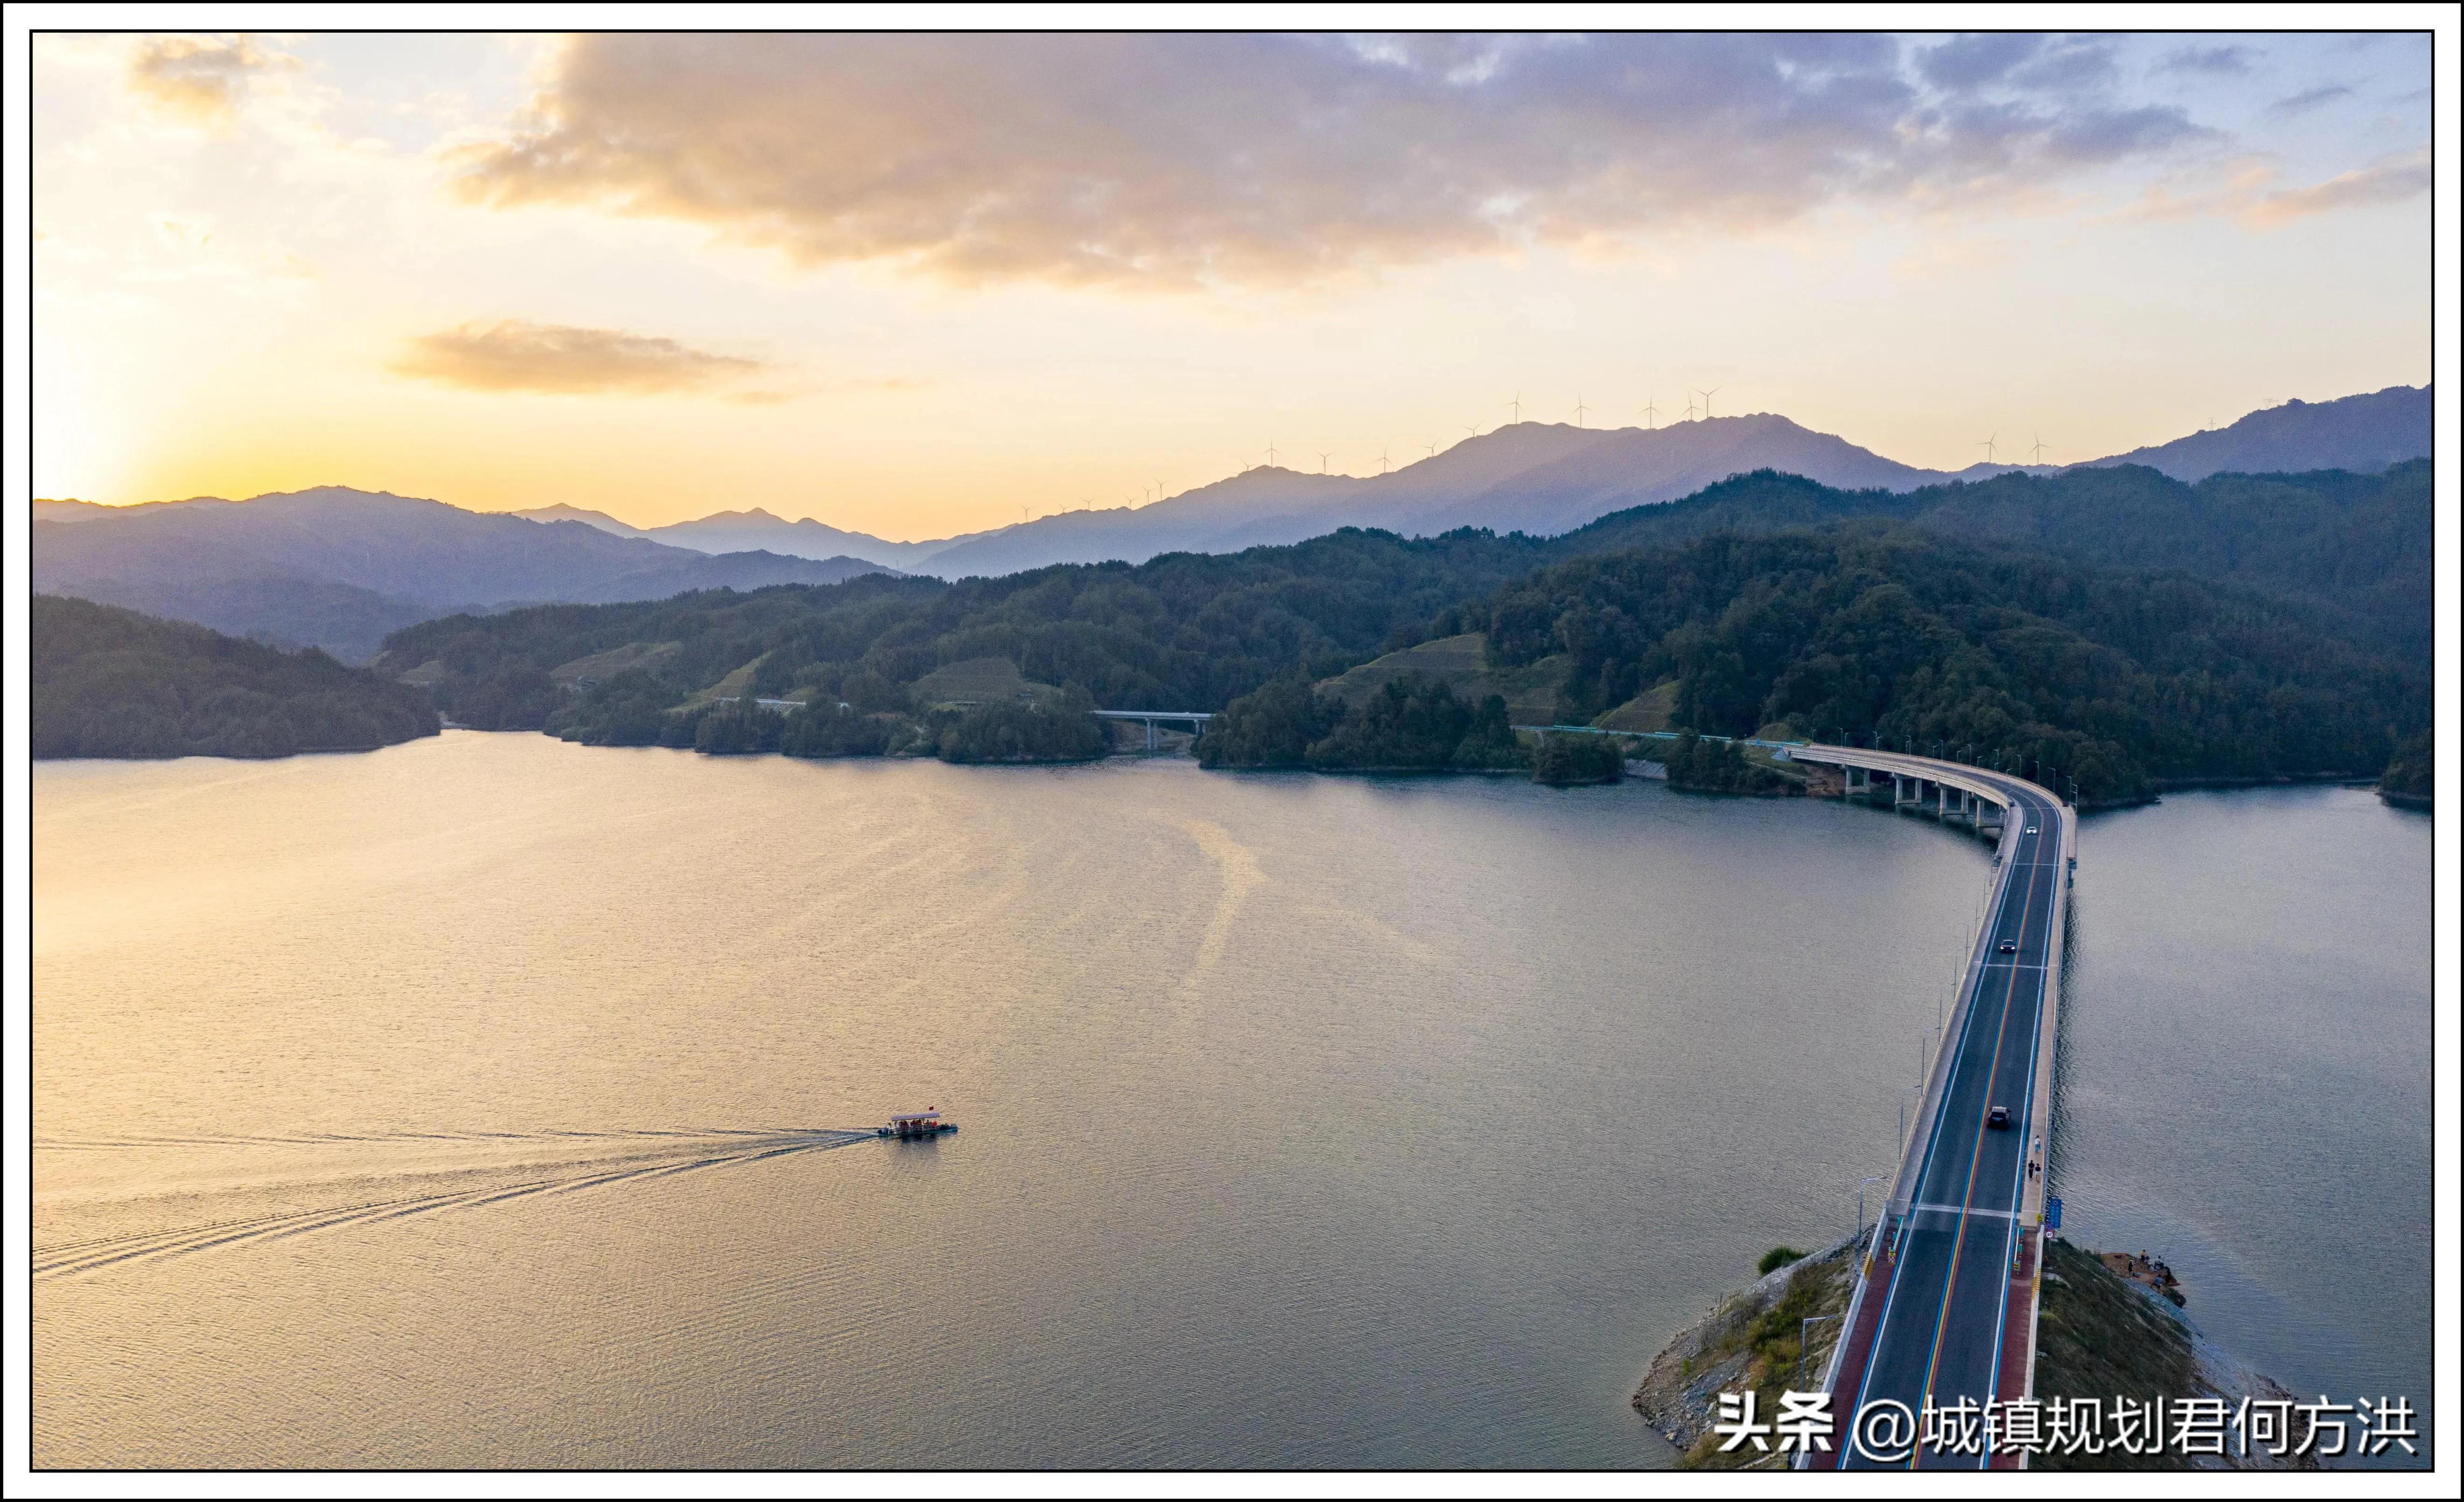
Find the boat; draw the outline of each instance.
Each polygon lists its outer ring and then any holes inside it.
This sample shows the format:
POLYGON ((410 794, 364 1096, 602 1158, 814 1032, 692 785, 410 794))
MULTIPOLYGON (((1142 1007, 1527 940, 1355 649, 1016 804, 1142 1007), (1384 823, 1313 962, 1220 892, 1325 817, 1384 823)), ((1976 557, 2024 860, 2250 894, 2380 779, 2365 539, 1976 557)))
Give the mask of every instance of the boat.
POLYGON ((876 1136, 905 1140, 929 1138, 957 1130, 956 1123, 943 1121, 935 1108, 920 1112, 894 1115, 889 1124, 876 1128, 876 1136))

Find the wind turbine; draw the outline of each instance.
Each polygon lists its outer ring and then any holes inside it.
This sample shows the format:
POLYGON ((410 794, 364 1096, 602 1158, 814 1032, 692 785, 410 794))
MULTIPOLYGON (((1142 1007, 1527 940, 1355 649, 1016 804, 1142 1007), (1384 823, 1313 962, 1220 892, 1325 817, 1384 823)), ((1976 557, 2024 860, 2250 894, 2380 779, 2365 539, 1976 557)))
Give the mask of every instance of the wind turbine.
POLYGON ((1268 466, 1273 467, 1276 463, 1278 450, 1271 439, 1266 453, 1268 466))
POLYGON ((1995 450, 1995 444, 1998 439, 1998 429, 1989 440, 1981 442, 1978 446, 1988 448, 1988 457, 1986 463, 1990 465, 1993 462, 1993 457, 1995 450))
POLYGON ((1582 401, 1578 392, 1578 398, 1575 409, 1578 428, 1582 427, 1584 415, 1589 409, 1582 401))
POLYGON ((1707 420, 1711 417, 1711 399, 1722 387, 1697 392, 1703 399, 1703 417, 1707 420))
MULTIPOLYGON (((2041 465, 2041 451, 2046 446, 2038 437, 2031 446, 2032 461, 2041 465)), ((2032 432, 2032 437, 2035 436, 2032 432)))
POLYGON ((1438 445, 1434 443, 1422 445, 1427 451, 1427 456, 1433 458, 1438 450, 1438 445))
POLYGON ((1694 420, 1698 410, 1689 395, 1689 402, 1687 406, 1684 410, 1684 420, 1689 422, 1694 420))
POLYGON ((1386 446, 1381 446, 1379 464, 1379 472, 1382 476, 1387 472, 1389 466, 1388 451, 1386 446))
POLYGON ((1328 461, 1331 456, 1331 451, 1316 451, 1321 459, 1321 474, 1328 472, 1328 461))
POLYGON ((1520 409, 1522 404, 1518 391, 1516 398, 1507 404, 1514 409, 1516 424, 1521 422, 1520 409))
POLYGON ((1645 407, 1639 410, 1646 416, 1650 427, 1655 428, 1658 415, 1658 410, 1656 406, 1656 393, 1648 396, 1645 407))

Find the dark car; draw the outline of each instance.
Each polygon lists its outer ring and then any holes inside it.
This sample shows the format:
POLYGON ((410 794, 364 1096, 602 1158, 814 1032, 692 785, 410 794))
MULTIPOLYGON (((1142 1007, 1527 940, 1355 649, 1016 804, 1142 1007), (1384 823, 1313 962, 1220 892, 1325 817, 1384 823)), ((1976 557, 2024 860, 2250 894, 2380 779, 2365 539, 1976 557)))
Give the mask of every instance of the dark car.
POLYGON ((2013 941, 2002 941, 1998 947, 1998 952, 2009 954, 2017 952, 2017 944, 2013 941))
POLYGON ((1993 1129, 2006 1129, 2012 1124, 2008 1107, 1997 1105, 1991 1108, 1987 1120, 1987 1127, 1993 1129))

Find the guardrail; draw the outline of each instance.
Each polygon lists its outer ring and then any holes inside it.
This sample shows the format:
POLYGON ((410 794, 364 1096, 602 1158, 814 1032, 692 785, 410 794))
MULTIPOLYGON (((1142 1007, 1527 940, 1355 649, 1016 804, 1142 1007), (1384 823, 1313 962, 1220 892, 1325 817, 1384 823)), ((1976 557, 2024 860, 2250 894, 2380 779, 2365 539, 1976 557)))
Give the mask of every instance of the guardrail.
MULTIPOLYGON (((1510 729, 1539 733, 1574 733, 1611 735, 1632 739, 1681 740, 1686 732, 1628 730, 1588 726, 1551 725, 1546 726, 1513 725, 1510 729)), ((1806 740, 1777 741, 1753 737, 1740 738, 1697 732, 1698 740, 1778 750, 1813 745, 1806 740)))

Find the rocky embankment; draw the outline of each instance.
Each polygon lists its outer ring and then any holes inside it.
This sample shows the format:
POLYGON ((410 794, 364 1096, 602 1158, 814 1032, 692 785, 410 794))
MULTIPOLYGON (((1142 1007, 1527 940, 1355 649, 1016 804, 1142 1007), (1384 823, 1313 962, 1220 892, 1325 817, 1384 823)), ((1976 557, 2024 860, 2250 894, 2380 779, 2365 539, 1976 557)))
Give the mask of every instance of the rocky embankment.
MULTIPOLYGON (((1681 1469, 1781 1464, 1771 1455, 1720 1453, 1711 1431, 1721 1392, 1758 1391, 1760 1413, 1777 1412, 1779 1392, 1817 1381, 1837 1338, 1837 1318, 1808 1327, 1805 1318, 1843 1315, 1854 1288, 1854 1261, 1862 1242, 1851 1237, 1771 1272, 1684 1330, 1655 1357, 1631 1404, 1682 1453, 1681 1469)), ((2098 1254, 2057 1239, 2048 1244, 2034 1388, 2037 1398, 2148 1399, 2216 1398, 2233 1412, 2244 1399, 2282 1402, 2293 1396, 2201 1334, 2162 1286, 2116 1272, 2098 1254)), ((2037 1454, 2029 1463, 2035 1469, 2318 1469, 2315 1460, 2273 1457, 2135 1455, 2110 1451, 2097 1455, 2037 1454)))
MULTIPOLYGON (((2115 1398, 2217 1398, 2231 1413, 2245 1400, 2287 1402, 2294 1396, 2205 1337, 2178 1305, 2179 1290, 2167 1268, 2128 1257, 2111 1259, 2057 1238, 2047 1245, 2034 1387, 2037 1398, 2095 1398, 2108 1404, 2115 1398), (2116 1271, 2113 1260, 2124 1261, 2134 1275, 2116 1271), (2143 1266, 2156 1269, 2154 1276, 2138 1272, 2143 1266)), ((2100 1455, 2038 1455, 2030 1462, 2035 1469, 2319 1469, 2308 1457, 2133 1455, 2109 1451, 2100 1455)))
MULTIPOLYGON (((1721 1392, 1759 1391, 1758 1411, 1776 1412, 1781 1390, 1809 1387, 1817 1381, 1837 1340, 1840 1321, 1834 1317, 1808 1328, 1804 1319, 1843 1315, 1854 1287, 1854 1257, 1863 1239, 1851 1236, 1771 1272, 1751 1286, 1724 1299, 1711 1315, 1679 1334, 1655 1359, 1631 1403, 1660 1433, 1682 1451, 1681 1469, 1724 1468, 1740 1463, 1740 1456, 1720 1454, 1711 1428, 1721 1392)), ((1771 1457, 1748 1453, 1741 1459, 1774 1464, 1771 1457)))

